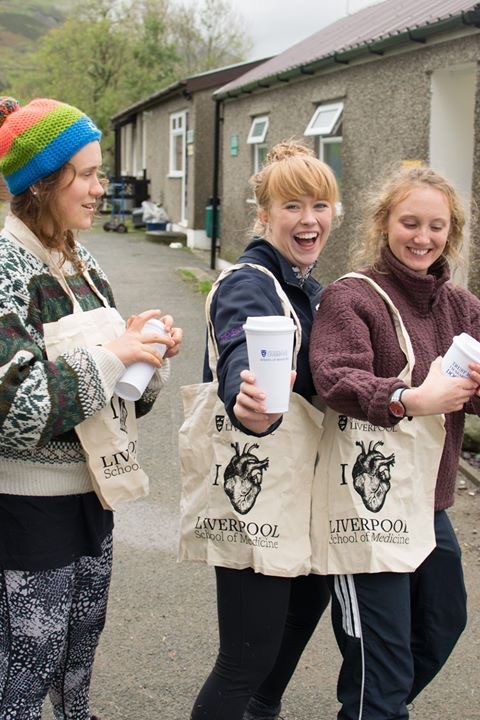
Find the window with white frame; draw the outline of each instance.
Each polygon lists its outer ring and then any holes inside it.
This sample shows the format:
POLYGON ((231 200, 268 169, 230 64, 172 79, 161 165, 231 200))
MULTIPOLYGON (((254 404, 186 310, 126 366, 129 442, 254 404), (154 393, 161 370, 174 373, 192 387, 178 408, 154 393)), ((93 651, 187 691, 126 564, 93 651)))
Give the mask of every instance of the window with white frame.
POLYGON ((181 112, 170 115, 170 138, 169 161, 169 175, 175 177, 182 177, 184 174, 184 167, 186 132, 186 112, 181 112))
POLYGON ((269 122, 269 117, 265 115, 261 116, 253 117, 249 133, 247 139, 247 144, 252 145, 253 151, 253 170, 255 174, 262 166, 267 155, 268 147, 265 141, 268 130, 269 122))
POLYGON ((342 185, 342 126, 343 102, 337 102, 318 106, 315 111, 304 133, 307 136, 317 136, 318 140, 317 151, 319 158, 328 164, 334 171, 340 190, 342 185))

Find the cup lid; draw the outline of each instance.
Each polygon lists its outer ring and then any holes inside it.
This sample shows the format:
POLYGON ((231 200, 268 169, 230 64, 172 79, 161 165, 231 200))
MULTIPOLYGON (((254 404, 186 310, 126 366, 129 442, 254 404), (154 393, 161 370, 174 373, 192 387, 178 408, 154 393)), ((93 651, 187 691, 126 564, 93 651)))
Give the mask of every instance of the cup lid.
POLYGON ((480 342, 470 335, 464 332, 454 338, 454 342, 462 351, 476 362, 480 362, 480 342))
POLYGON ((275 315, 273 316, 248 316, 246 322, 243 326, 243 330, 266 332, 278 332, 293 331, 294 327, 293 319, 290 317, 275 315))

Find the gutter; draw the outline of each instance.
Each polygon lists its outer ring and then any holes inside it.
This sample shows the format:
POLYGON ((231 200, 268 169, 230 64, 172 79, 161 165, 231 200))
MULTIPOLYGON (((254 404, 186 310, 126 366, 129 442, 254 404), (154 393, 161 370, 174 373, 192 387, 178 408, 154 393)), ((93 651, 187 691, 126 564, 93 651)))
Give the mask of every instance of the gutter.
POLYGON ((249 94, 256 90, 268 88, 281 82, 286 82, 303 75, 310 75, 327 67, 338 64, 347 65, 352 61, 371 54, 382 56, 385 52, 408 42, 426 43, 429 37, 444 32, 451 32, 466 27, 472 27, 480 28, 480 3, 473 10, 463 11, 459 14, 433 23, 411 29, 407 29, 398 34, 389 36, 344 49, 273 75, 267 76, 239 87, 214 94, 215 100, 238 97, 243 94, 249 94))

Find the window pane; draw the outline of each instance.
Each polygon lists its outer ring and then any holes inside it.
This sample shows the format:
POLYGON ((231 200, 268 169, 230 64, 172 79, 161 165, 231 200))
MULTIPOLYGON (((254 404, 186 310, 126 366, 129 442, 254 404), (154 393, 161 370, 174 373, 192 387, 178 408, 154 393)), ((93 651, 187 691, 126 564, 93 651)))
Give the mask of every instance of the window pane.
POLYGON ((170 123, 169 152, 169 173, 175 176, 179 176, 185 174, 185 147, 187 131, 187 112, 176 113, 171 114, 169 119, 170 123))
POLYGON ((174 161, 175 165, 174 170, 179 172, 183 171, 183 135, 177 135, 173 138, 174 144, 174 161))
POLYGON ((342 160, 341 156, 342 152, 342 143, 339 141, 335 142, 323 142, 322 145, 322 158, 333 170, 337 180, 340 190, 342 185, 342 160))
POLYGON ((264 134, 266 126, 266 121, 259 121, 261 122, 256 122, 252 130, 251 137, 253 141, 253 139, 257 139, 259 138, 264 134))
POLYGON ((264 143, 268 129, 269 118, 266 116, 262 116, 253 119, 252 122, 247 140, 247 144, 264 143))
POLYGON ((306 135, 330 135, 333 133, 338 134, 337 128, 343 112, 343 103, 339 102, 320 106, 316 109, 304 133, 306 135))
POLYGON ((338 112, 334 110, 330 110, 328 111, 324 111, 319 113, 311 127, 314 129, 322 128, 326 126, 331 126, 338 112))
POLYGON ((254 147, 254 171, 255 173, 259 171, 263 165, 266 159, 268 149, 266 144, 255 144, 254 147))

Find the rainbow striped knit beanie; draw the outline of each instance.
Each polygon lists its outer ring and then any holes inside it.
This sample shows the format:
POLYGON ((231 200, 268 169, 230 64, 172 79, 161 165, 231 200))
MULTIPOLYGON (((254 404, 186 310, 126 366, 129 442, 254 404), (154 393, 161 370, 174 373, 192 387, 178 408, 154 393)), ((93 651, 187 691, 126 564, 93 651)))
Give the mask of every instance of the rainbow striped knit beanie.
POLYGON ((33 184, 59 169, 88 143, 101 140, 101 132, 87 116, 75 107, 52 99, 36 98, 22 108, 15 99, 8 97, 0 97, 0 170, 10 191, 14 195, 20 194, 33 184))

